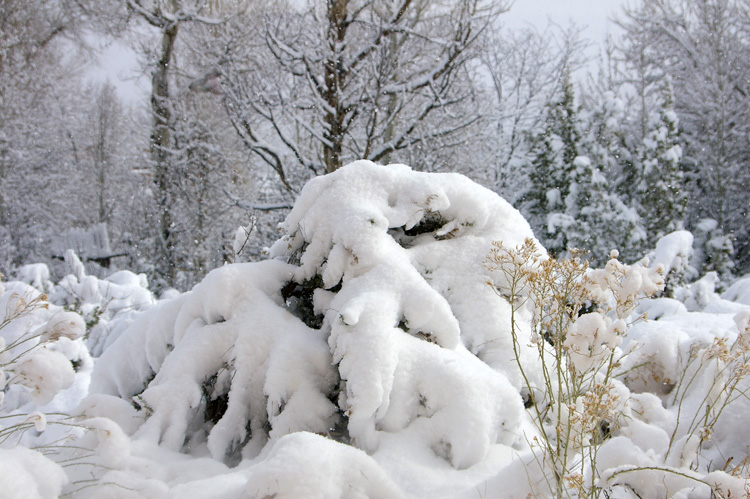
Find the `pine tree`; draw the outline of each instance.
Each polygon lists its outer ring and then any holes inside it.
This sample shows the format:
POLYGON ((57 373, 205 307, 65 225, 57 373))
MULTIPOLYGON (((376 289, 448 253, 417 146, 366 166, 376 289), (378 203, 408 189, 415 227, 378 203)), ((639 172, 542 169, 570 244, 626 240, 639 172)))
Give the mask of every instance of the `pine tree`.
POLYGON ((626 205, 608 181, 599 161, 593 162, 588 156, 578 156, 574 163, 576 167, 571 192, 568 214, 570 219, 574 221, 568 228, 566 236, 569 246, 589 252, 588 257, 593 265, 603 265, 609 257, 611 250, 617 249, 631 259, 638 259, 641 254, 642 244, 645 240, 645 232, 636 211, 626 205))
POLYGON ((684 176, 678 119, 674 109, 674 100, 671 81, 668 77, 664 83, 661 106, 658 111, 653 112, 649 120, 641 156, 642 170, 641 180, 637 188, 640 214, 645 223, 649 239, 657 240, 666 234, 683 228, 687 204, 687 195, 684 189, 684 176))
MULTIPOLYGON (((747 80, 750 43, 746 18, 747 2, 736 0, 710 0, 695 2, 648 0, 625 9, 622 22, 617 23, 624 29, 622 52, 625 62, 645 78, 643 90, 654 88, 653 83, 665 79, 668 71, 674 85, 674 108, 679 117, 685 163, 691 167, 685 169, 684 187, 689 196, 685 225, 694 232, 702 219, 716 219, 722 232, 731 237, 736 254, 734 258, 740 275, 750 270, 750 233, 747 222, 750 203, 750 169, 748 165, 750 138, 750 103, 747 80)), ((647 91, 640 96, 645 111, 650 100, 647 91)), ((642 121, 647 125, 649 115, 645 112, 642 121)), ((651 198, 662 197, 654 193, 651 198)))
POLYGON ((548 105, 545 111, 544 127, 541 132, 530 137, 530 176, 531 186, 521 201, 534 231, 552 255, 561 255, 567 250, 568 244, 566 233, 573 221, 567 212, 566 201, 571 193, 571 183, 575 167, 574 162, 579 153, 579 145, 581 138, 580 124, 570 72, 565 70, 558 95, 548 105))
POLYGON ((581 151, 586 156, 580 156, 575 160, 574 185, 575 198, 568 204, 575 209, 569 214, 577 220, 569 237, 571 245, 588 251, 594 264, 602 264, 607 260, 612 249, 617 249, 627 257, 636 259, 641 255, 645 234, 637 212, 624 201, 612 181, 630 164, 630 156, 624 146, 620 125, 624 120, 624 105, 612 92, 604 92, 601 101, 587 117, 587 132, 581 143, 581 151))

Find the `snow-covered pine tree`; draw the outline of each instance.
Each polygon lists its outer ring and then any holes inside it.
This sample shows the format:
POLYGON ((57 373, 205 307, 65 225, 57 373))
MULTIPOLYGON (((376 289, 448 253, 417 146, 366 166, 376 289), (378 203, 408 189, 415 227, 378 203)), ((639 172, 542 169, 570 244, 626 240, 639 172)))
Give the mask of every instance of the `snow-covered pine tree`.
POLYGON ((567 229, 573 222, 568 215, 565 202, 571 191, 571 183, 574 170, 574 160, 579 154, 581 131, 578 108, 575 103, 575 94, 569 70, 564 70, 558 93, 547 106, 543 129, 530 137, 530 170, 529 175, 531 186, 522 199, 521 204, 534 231, 551 254, 560 255, 568 249, 567 229))
MULTIPOLYGON (((271 259, 260 262, 228 265, 213 271, 191 291, 157 306, 141 316, 103 352, 92 378, 92 392, 125 398, 139 410, 137 435, 164 447, 213 458, 234 466, 243 458, 256 458, 264 447, 299 431, 340 448, 345 443, 371 453, 390 446, 400 455, 416 450, 447 468, 465 469, 481 461, 496 443, 511 445, 520 439, 523 378, 509 351, 513 351, 510 304, 485 282, 490 276, 481 263, 495 240, 514 248, 527 241, 543 255, 523 217, 500 197, 460 175, 415 172, 405 165, 380 166, 361 160, 308 182, 282 227, 286 235, 270 248, 271 259)), ((536 373, 529 320, 521 319, 522 348, 516 354, 536 373)), ((506 279, 499 272, 491 278, 506 279)))
POLYGON ((491 103, 486 116, 491 126, 483 126, 482 143, 493 159, 489 161, 488 181, 495 191, 509 201, 515 204, 528 186, 527 169, 527 150, 530 131, 536 129, 546 116, 545 108, 558 89, 560 77, 567 68, 575 69, 583 65, 583 42, 577 29, 564 30, 557 26, 551 25, 541 33, 532 27, 520 30, 492 29, 489 35, 489 41, 482 55, 482 60, 490 73, 492 86, 485 89, 487 93, 483 101, 491 103))
POLYGON ((692 229, 694 236, 693 248, 695 252, 691 263, 699 275, 713 271, 718 273, 720 280, 717 284, 717 290, 722 290, 733 278, 735 267, 734 259, 735 251, 732 236, 723 232, 717 220, 706 218, 699 221, 692 229))
POLYGON ((530 147, 529 177, 531 182, 531 186, 521 201, 526 205, 524 210, 535 232, 541 237, 546 233, 546 219, 551 207, 562 206, 561 197, 556 189, 556 183, 553 176, 556 156, 556 145, 553 140, 551 129, 547 120, 544 132, 529 137, 530 147))
POLYGON ((683 228, 687 205, 687 193, 684 188, 684 176, 680 138, 679 121, 674 109, 674 99, 671 78, 664 79, 660 108, 652 112, 648 122, 641 155, 642 173, 636 192, 639 212, 644 222, 650 240, 657 240, 669 233, 683 228))
POLYGON ((624 120, 624 105, 612 92, 604 92, 599 103, 587 116, 586 134, 581 143, 581 152, 587 154, 574 159, 575 168, 570 196, 566 203, 570 217, 576 221, 570 227, 568 235, 569 246, 589 251, 591 260, 597 265, 605 262, 612 249, 618 249, 625 255, 635 259, 641 254, 645 233, 636 210, 628 206, 614 187, 612 180, 624 169, 619 160, 629 160, 630 156, 623 143, 621 125, 624 120))

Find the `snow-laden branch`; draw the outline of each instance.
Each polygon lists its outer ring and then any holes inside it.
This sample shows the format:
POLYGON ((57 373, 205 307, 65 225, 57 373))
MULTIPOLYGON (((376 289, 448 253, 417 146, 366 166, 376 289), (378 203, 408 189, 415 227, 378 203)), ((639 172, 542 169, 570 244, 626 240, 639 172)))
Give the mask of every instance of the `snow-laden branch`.
POLYGON ((244 200, 234 195, 225 189, 224 190, 224 194, 231 200, 232 204, 242 209, 249 211, 271 211, 288 209, 292 208, 293 204, 289 202, 265 203, 260 203, 244 200))

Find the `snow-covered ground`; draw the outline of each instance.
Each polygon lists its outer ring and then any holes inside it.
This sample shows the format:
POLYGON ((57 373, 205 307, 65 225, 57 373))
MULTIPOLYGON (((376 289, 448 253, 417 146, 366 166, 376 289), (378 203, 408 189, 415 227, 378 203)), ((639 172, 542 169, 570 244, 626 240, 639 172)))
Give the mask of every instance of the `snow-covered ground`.
POLYGON ((228 265, 212 272, 190 292, 156 301, 143 277, 123 270, 103 280, 87 275, 74 254, 65 255, 71 274, 53 285, 45 266, 29 265, 4 284, 0 306, 6 318, 0 329, 0 489, 2 497, 229 497, 550 497, 555 495, 621 498, 747 497, 750 462, 750 428, 741 423, 749 410, 750 278, 738 279, 719 296, 715 273, 675 287, 673 297, 629 298, 655 292, 665 273, 687 276, 693 236, 683 231, 662 238, 648 260, 629 266, 612 259, 605 269, 585 272, 586 301, 574 315, 536 299, 539 283, 513 287, 513 271, 536 277, 548 260, 522 216, 505 201, 459 174, 422 174, 404 166, 357 162, 308 183, 282 227, 285 235, 270 249, 267 261, 228 265), (566 338, 549 338, 556 326, 541 317, 564 317, 566 338), (493 247, 503 250, 500 268, 486 263, 493 247), (511 250, 524 244, 532 258, 522 259, 511 250))

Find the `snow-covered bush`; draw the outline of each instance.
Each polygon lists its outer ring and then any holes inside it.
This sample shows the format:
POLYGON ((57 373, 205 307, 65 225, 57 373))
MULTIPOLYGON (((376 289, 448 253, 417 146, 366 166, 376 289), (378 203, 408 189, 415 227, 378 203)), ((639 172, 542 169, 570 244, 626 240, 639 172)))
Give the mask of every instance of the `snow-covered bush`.
POLYGON ((76 313, 63 311, 58 307, 50 307, 47 296, 22 283, 12 282, 1 290, 0 305, 3 315, 0 325, 0 401, 4 410, 17 409, 30 402, 40 406, 48 404, 57 393, 73 384, 76 368, 92 366, 88 353, 80 340, 85 330, 83 319, 76 313))
POLYGON ((0 447, 0 487, 3 497, 9 499, 55 499, 60 496, 63 486, 67 481, 67 477, 62 467, 48 459, 38 452, 22 447, 17 447, 10 449, 0 447))
MULTIPOLYGON (((85 268, 80 259, 71 249, 64 253, 69 273, 54 286, 50 286, 49 295, 51 302, 81 314, 85 321, 86 327, 85 339, 91 354, 98 357, 117 337, 140 312, 149 308, 154 304, 155 300, 148 288, 148 283, 145 274, 135 274, 126 270, 116 272, 102 279, 86 274, 85 268)), ((22 268, 28 270, 19 273, 28 277, 36 275, 29 270, 39 269, 40 263, 22 268)))
MULTIPOLYGON (((45 431, 48 423, 48 412, 62 407, 52 401, 60 392, 70 388, 80 377, 77 372, 91 371, 91 360, 82 342, 85 326, 81 316, 50 305, 46 295, 22 282, 0 283, 0 465, 3 471, 0 475, 0 487, 3 497, 14 498, 38 497, 51 499, 59 496, 68 479, 62 468, 39 452, 19 445, 30 445, 29 433, 37 435, 45 431)), ((56 422, 59 418, 55 415, 51 415, 56 422)))
MULTIPOLYGON (((506 353, 512 350, 509 316, 512 309, 484 285, 487 276, 481 261, 495 239, 517 244, 533 236, 520 214, 496 195, 457 174, 420 174, 402 165, 378 166, 368 162, 357 162, 307 184, 283 226, 286 235, 270 249, 271 261, 230 265, 214 271, 192 291, 143 313, 100 358, 92 382, 92 391, 130 399, 147 418, 135 436, 192 454, 207 454, 229 463, 257 456, 266 445, 294 432, 310 431, 373 453, 383 448, 420 449, 460 470, 481 462, 494 444, 516 445, 523 439, 518 430, 523 413, 520 370, 506 353)), ((519 353, 531 357, 532 349, 519 353)))
POLYGON ((484 264, 497 276, 488 282, 497 293, 508 301, 514 312, 511 322, 515 356, 520 370, 525 374, 533 365, 524 364, 518 353, 525 340, 518 332, 514 315, 530 308, 533 315, 533 342, 543 364, 543 384, 538 387, 527 381, 529 392, 528 403, 538 434, 531 441, 539 452, 536 460, 547 486, 543 494, 553 494, 557 497, 570 496, 598 497, 601 489, 593 472, 596 468, 598 449, 602 441, 619 427, 624 404, 621 386, 613 378, 621 353, 619 348, 627 326, 626 320, 635 308, 639 297, 652 295, 663 287, 663 280, 660 273, 641 264, 630 266, 619 262, 615 251, 604 268, 592 270, 578 254, 566 259, 548 258, 537 249, 533 241, 529 240, 517 248, 509 248, 497 241, 484 264))
POLYGON ((655 249, 648 256, 652 268, 662 268, 665 278, 665 284, 663 294, 667 297, 673 297, 676 289, 685 285, 688 281, 696 276, 696 272, 689 264, 694 252, 693 247, 693 236, 689 231, 679 230, 661 237, 656 243, 655 249))
MULTIPOLYGON (((528 436, 535 457, 525 464, 532 492, 543 496, 570 497, 662 497, 679 492, 716 497, 745 497, 748 491, 749 440, 737 434, 735 419, 747 410, 746 394, 750 384, 750 308, 729 302, 714 293, 715 272, 679 291, 690 294, 687 308, 732 314, 689 314, 684 306, 674 307, 675 300, 663 298, 638 306, 663 287, 663 269, 683 269, 688 259, 680 260, 678 248, 690 245, 690 238, 674 235, 675 244, 661 244, 657 256, 665 262, 649 268, 648 259, 631 266, 618 262, 616 252, 603 269, 590 270, 580 258, 557 260, 540 255, 532 243, 509 249, 497 242, 485 263, 497 276, 489 284, 519 312, 531 307, 535 334, 532 339, 543 362, 544 385, 535 387, 529 382, 529 409, 538 433, 528 436), (643 311, 654 311, 658 321, 643 321, 643 311), (676 244, 684 238, 688 244, 676 244)), ((725 298, 735 299, 743 285, 739 284, 725 298)), ((516 338, 516 353, 523 340, 516 338)), ((522 373, 528 367, 518 360, 522 373)))
POLYGON ((662 427, 663 453, 665 461, 674 466, 682 465, 696 471, 724 470, 748 477, 750 458, 750 433, 737 425, 737 419, 750 409, 746 394, 750 386, 750 299, 748 279, 739 280, 720 296, 713 289, 718 280, 714 271, 681 290, 680 297, 688 307, 676 308, 658 300, 644 308, 655 310, 658 320, 639 323, 631 329, 624 349, 629 353, 622 363, 623 380, 633 392, 650 392, 662 397, 667 417, 662 427))

